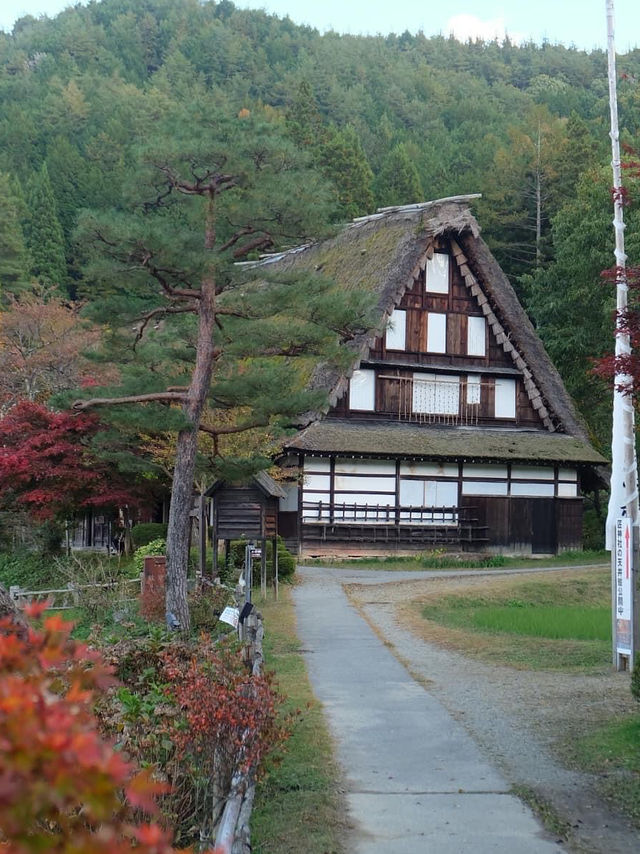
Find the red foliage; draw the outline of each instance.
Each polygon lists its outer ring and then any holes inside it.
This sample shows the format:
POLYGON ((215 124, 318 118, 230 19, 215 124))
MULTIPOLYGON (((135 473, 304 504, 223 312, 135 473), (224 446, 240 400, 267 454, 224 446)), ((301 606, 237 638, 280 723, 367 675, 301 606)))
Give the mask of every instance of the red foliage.
POLYGON ((631 200, 627 189, 623 187, 614 188, 611 188, 611 192, 612 202, 620 202, 624 207, 630 206, 631 200))
POLYGON ((23 401, 12 408, 0 422, 0 493, 4 508, 18 507, 26 510, 36 518, 48 519, 64 515, 77 508, 92 506, 137 506, 141 500, 141 494, 129 485, 114 469, 96 459, 89 446, 89 440, 101 429, 97 417, 89 414, 56 413, 39 404, 23 401))
POLYGON ((166 788, 152 780, 148 772, 139 772, 99 736, 92 709, 95 692, 113 680, 97 653, 70 639, 70 624, 55 616, 46 617, 42 629, 19 634, 7 619, 0 625, 0 849, 9 854, 34 854, 44 851, 65 854, 123 854, 134 849, 142 854, 170 854, 174 852, 167 833, 156 825, 135 826, 132 822, 133 807, 155 813, 154 796, 166 788))
POLYGON ((249 676, 240 656, 225 647, 206 646, 204 637, 198 655, 185 659, 177 650, 169 648, 164 654, 164 670, 171 684, 171 694, 182 710, 185 719, 177 723, 170 736, 180 754, 191 759, 199 769, 215 782, 221 792, 229 792, 233 772, 254 773, 267 753, 283 742, 287 734, 286 728, 278 722, 277 705, 283 699, 273 690, 269 676, 249 676))

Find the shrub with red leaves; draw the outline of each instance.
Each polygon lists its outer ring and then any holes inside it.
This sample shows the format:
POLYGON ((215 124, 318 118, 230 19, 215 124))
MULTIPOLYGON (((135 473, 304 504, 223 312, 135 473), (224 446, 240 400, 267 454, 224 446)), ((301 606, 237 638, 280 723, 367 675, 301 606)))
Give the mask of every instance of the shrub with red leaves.
POLYGON ((277 707, 283 700, 272 687, 270 676, 250 676, 240 656, 224 646, 207 645, 204 638, 197 653, 186 660, 174 646, 164 651, 164 670, 170 684, 170 694, 182 711, 183 721, 177 720, 171 738, 179 754, 189 761, 193 768, 207 777, 220 796, 226 796, 231 788, 233 773, 238 771, 244 774, 254 773, 266 755, 285 740, 288 731, 278 720, 277 707))
MULTIPOLYGON (((156 813, 154 797, 166 788, 153 781, 148 771, 139 772, 99 736, 93 710, 95 693, 115 681, 97 653, 70 639, 71 625, 57 616, 46 616, 41 629, 18 630, 8 618, 0 623, 0 849, 8 854, 39 854, 44 851, 68 854, 123 854, 134 849, 142 854, 173 854, 169 835, 156 824, 135 824, 132 820, 134 810, 156 813)), ((42 606, 33 607, 32 614, 41 614, 42 606)))

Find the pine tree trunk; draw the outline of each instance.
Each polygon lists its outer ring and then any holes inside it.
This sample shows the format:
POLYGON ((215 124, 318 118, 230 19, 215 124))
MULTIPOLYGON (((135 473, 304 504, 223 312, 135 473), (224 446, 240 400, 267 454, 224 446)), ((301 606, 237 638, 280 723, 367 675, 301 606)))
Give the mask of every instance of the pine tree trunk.
MULTIPOLYGON (((190 531, 190 515, 193 503, 193 493, 199 424, 207 398, 211 382, 214 358, 215 296, 215 282, 212 275, 201 282, 195 364, 184 410, 190 426, 180 431, 178 435, 167 532, 166 612, 168 625, 172 625, 171 614, 177 621, 181 631, 187 632, 191 626, 187 596, 187 583, 190 531)), ((213 191, 209 199, 205 235, 205 249, 213 250, 215 243, 214 216, 214 196, 213 191)))
POLYGON ((178 434, 175 464, 168 523, 167 540, 166 608, 168 625, 175 625, 170 615, 174 617, 182 631, 189 631, 190 620, 187 596, 187 581, 189 549, 189 521, 192 504, 193 485, 197 444, 197 428, 183 430, 178 434))

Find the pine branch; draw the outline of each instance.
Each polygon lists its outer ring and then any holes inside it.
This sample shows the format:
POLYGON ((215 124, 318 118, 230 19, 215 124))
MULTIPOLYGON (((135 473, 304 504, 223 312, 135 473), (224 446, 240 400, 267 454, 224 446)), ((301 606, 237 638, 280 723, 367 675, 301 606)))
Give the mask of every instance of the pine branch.
POLYGON ((251 234, 255 233, 255 229, 251 226, 240 227, 224 244, 219 247, 219 252, 223 252, 230 248, 242 237, 251 234))
POLYGON ((145 394, 111 398, 95 398, 84 400, 76 400, 72 407, 74 411, 79 412, 95 406, 120 405, 135 403, 170 401, 185 402, 187 398, 187 392, 166 391, 145 394))
POLYGON ((233 252, 233 257, 236 259, 244 257, 252 251, 259 249, 264 249, 273 247, 274 244, 271 235, 264 235, 251 241, 240 247, 233 252))
POLYGON ((154 317, 163 316, 170 314, 195 313, 197 314, 198 310, 197 306, 170 306, 166 307, 160 307, 152 310, 142 315, 137 319, 140 323, 140 327, 137 333, 134 341, 133 348, 135 351, 137 343, 142 339, 145 330, 148 324, 154 317))
POLYGON ((260 419, 253 422, 241 426, 214 428, 203 424, 199 424, 199 430, 215 437, 222 435, 229 435, 243 432, 256 428, 268 426, 268 421, 265 419, 260 419))

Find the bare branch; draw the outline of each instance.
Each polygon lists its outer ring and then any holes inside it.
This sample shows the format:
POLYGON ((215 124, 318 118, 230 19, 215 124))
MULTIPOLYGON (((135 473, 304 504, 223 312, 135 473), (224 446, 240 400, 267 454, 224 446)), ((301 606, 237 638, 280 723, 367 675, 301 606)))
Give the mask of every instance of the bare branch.
POLYGON ((154 317, 163 316, 170 314, 197 313, 199 309, 195 306, 174 306, 160 307, 152 310, 141 316, 136 320, 141 323, 134 341, 133 348, 135 351, 137 343, 142 339, 145 330, 148 324, 154 317))
POLYGON ((96 398, 75 401, 72 407, 77 413, 96 406, 121 405, 134 403, 157 402, 185 402, 187 399, 187 392, 160 392, 114 398, 96 398))
POLYGON ((250 234, 255 233, 255 229, 250 226, 244 226, 246 227, 239 228, 223 245, 219 247, 219 252, 224 252, 232 246, 242 237, 250 234))
POLYGON ((227 435, 240 433, 248 430, 267 426, 268 422, 264 419, 260 419, 260 420, 240 426, 214 428, 203 424, 199 424, 199 430, 215 437, 222 435, 227 435))
POLYGON ((235 259, 244 257, 252 251, 256 249, 262 249, 274 246, 273 241, 270 235, 262 235, 264 236, 258 237, 235 250, 233 256, 235 259))

